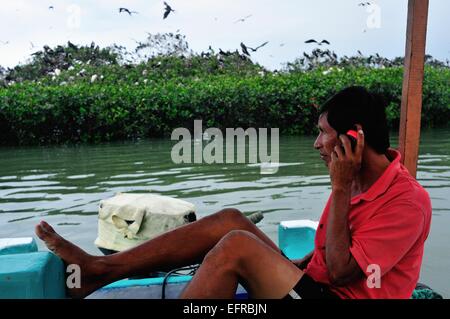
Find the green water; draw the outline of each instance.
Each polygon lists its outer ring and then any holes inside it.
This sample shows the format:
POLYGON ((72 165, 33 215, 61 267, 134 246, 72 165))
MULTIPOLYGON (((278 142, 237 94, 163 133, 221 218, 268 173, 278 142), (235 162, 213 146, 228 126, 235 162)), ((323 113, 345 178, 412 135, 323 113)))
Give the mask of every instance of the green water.
MULTIPOLYGON (((314 137, 281 137, 280 142, 280 168, 276 174, 261 175, 259 166, 254 164, 189 164, 177 165, 171 161, 170 152, 174 143, 168 139, 148 140, 90 146, 0 148, 0 237, 32 236, 34 225, 40 220, 44 219, 55 226, 56 230, 91 253, 100 254, 93 242, 96 237, 98 202, 119 192, 150 192, 184 199, 196 204, 198 217, 205 216, 226 207, 235 207, 246 213, 262 211, 265 218, 257 225, 277 242, 277 227, 280 220, 301 219, 318 220, 330 191, 329 180, 326 168, 313 148, 314 137)), ((433 206, 433 219, 431 232, 427 242, 420 280, 450 298, 450 250, 448 246, 450 223, 450 128, 422 132, 418 174, 418 179, 431 195, 433 206)), ((392 145, 397 144, 395 137, 392 145)))

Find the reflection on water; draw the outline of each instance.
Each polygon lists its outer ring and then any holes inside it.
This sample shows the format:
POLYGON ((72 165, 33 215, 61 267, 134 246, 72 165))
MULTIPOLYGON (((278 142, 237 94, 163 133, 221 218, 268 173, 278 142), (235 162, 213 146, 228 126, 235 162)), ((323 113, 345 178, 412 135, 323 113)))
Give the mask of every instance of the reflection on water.
MULTIPOLYGON (((120 192, 149 192, 186 199, 196 205, 199 217, 207 215, 226 207, 235 207, 246 213, 262 211, 266 218, 258 225, 276 241, 276 227, 280 220, 293 219, 318 219, 330 190, 327 169, 312 146, 314 137, 280 137, 280 166, 277 173, 272 175, 262 175, 260 164, 172 164, 170 152, 174 142, 167 140, 149 140, 91 146, 6 148, 0 149, 0 237, 32 236, 33 225, 40 219, 45 219, 56 225, 61 232, 91 252, 96 252, 93 242, 96 235, 96 218, 99 201, 120 192)), ((431 195, 433 204, 433 231, 439 232, 450 227, 450 129, 423 131, 418 168, 418 179, 431 195), (442 223, 436 224, 436 218, 442 218, 442 223)), ((393 146, 397 143, 394 137, 393 146)), ((446 266, 450 263, 446 258, 446 266)), ((434 253, 430 258, 435 259, 434 253)))

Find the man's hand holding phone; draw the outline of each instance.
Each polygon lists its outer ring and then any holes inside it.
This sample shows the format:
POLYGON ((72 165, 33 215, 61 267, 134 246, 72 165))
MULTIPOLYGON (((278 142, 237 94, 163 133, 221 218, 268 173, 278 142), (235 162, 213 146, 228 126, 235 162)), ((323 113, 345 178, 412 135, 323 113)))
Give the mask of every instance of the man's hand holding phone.
POLYGON ((350 136, 342 134, 338 136, 339 140, 341 144, 336 145, 331 155, 331 162, 329 166, 332 185, 333 190, 338 189, 347 189, 351 186, 352 182, 359 171, 361 167, 362 157, 364 146, 364 134, 360 124, 355 125, 357 130, 356 135, 356 142, 354 148, 350 139, 354 138, 355 133, 350 133, 350 136))

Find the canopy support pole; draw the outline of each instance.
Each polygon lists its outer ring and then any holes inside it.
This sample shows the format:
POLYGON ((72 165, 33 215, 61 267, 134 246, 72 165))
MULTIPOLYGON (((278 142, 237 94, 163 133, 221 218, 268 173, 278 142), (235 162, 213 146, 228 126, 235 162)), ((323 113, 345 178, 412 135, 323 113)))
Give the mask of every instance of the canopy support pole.
POLYGON ((424 73, 425 51, 429 0, 408 0, 408 10, 404 72, 401 107, 400 127, 399 138, 399 149, 402 156, 402 161, 412 176, 416 177, 418 155, 419 151, 423 83, 424 73))

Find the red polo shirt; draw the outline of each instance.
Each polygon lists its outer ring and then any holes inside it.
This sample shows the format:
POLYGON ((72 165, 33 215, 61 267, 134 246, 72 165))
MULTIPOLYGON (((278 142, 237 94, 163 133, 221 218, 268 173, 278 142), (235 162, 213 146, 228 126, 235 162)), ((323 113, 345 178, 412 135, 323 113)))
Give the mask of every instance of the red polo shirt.
POLYGON ((429 233, 432 211, 429 195, 400 162, 400 152, 390 149, 388 153, 391 163, 382 175, 367 191, 352 198, 348 217, 351 236, 351 243, 350 252, 366 276, 344 287, 335 287, 330 284, 325 257, 326 229, 330 203, 331 195, 321 217, 315 239, 315 249, 311 260, 304 272, 316 281, 330 285, 331 290, 343 298, 410 298, 417 282, 419 277, 425 241, 429 233), (378 265, 380 272, 379 288, 370 284, 376 276, 375 267, 369 265, 378 265))

